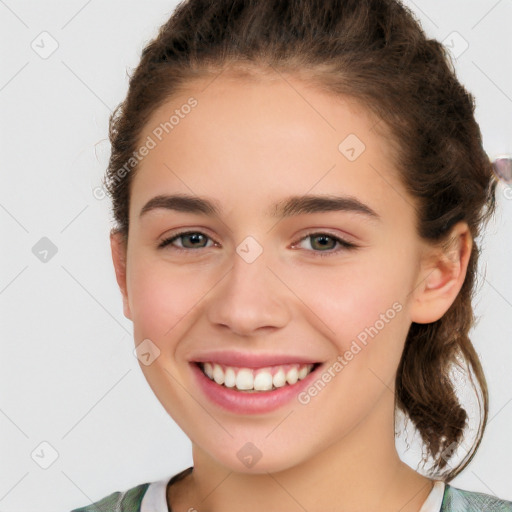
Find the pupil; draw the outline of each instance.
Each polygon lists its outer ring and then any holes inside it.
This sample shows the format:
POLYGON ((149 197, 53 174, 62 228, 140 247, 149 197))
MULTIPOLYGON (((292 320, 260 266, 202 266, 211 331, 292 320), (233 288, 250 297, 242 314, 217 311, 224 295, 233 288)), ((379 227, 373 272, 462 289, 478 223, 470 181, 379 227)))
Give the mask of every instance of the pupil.
POLYGON ((189 234, 188 236, 192 242, 193 246, 195 241, 196 242, 200 241, 200 238, 202 235, 195 233, 197 234, 189 234))
POLYGON ((322 235, 320 236, 314 237, 318 240, 316 241, 320 240, 319 245, 323 247, 325 247, 327 243, 328 246, 328 239, 331 237, 323 235, 322 235))

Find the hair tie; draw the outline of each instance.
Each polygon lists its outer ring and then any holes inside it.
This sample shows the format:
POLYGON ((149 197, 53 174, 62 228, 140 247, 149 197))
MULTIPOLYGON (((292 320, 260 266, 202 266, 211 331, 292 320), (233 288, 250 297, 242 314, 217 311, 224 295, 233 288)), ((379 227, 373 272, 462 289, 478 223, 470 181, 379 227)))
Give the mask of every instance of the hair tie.
POLYGON ((500 155, 493 160, 492 165, 494 172, 498 178, 503 181, 508 185, 512 185, 512 155, 500 155))

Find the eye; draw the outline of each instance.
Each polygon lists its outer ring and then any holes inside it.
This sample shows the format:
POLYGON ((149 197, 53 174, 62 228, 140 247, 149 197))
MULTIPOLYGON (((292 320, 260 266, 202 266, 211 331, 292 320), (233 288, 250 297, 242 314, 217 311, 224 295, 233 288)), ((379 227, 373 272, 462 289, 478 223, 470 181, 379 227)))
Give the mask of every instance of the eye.
MULTIPOLYGON (((308 234, 292 245, 294 248, 298 243, 309 239, 313 241, 311 245, 313 249, 318 248, 321 250, 313 250, 316 256, 322 257, 337 254, 345 250, 352 250, 357 248, 358 246, 341 238, 327 233, 317 232, 313 232, 308 234), (327 250, 337 246, 338 243, 338 248, 334 250, 327 250)), ((162 248, 172 245, 172 249, 178 251, 188 251, 196 249, 209 248, 204 243, 208 240, 212 240, 214 245, 216 244, 209 236, 199 231, 182 231, 171 236, 161 241, 157 248, 162 248), (181 239, 181 247, 174 245, 174 241, 181 239)))
POLYGON ((169 245, 173 244, 174 240, 182 239, 182 246, 178 247, 173 245, 173 250, 181 251, 194 250, 194 248, 205 248, 207 247, 201 244, 206 240, 211 238, 204 233, 197 231, 183 231, 163 240, 158 246, 158 248, 162 248, 169 245), (183 246, 183 240, 185 243, 183 246))
MULTIPOLYGON (((355 250, 358 246, 341 238, 328 233, 316 232, 311 232, 299 240, 299 242, 309 239, 312 241, 311 246, 314 248, 320 248, 320 251, 313 250, 314 255, 322 257, 334 255, 346 250, 355 250), (339 246, 337 250, 325 250, 328 249, 336 246, 337 243, 339 246)), ((297 241, 293 246, 297 245, 297 241)))

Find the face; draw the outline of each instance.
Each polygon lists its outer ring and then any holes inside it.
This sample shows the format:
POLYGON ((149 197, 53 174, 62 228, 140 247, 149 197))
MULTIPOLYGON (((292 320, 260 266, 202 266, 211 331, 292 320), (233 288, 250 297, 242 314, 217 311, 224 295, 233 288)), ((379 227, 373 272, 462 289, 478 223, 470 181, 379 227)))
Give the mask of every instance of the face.
POLYGON ((125 315, 133 321, 135 344, 144 343, 140 366, 159 401, 192 441, 208 458, 237 471, 275 471, 296 465, 340 440, 384 401, 392 406, 394 379, 409 326, 415 319, 414 291, 423 278, 420 263, 425 247, 415 233, 413 202, 399 182, 389 142, 372 129, 377 121, 361 106, 347 98, 335 98, 292 78, 249 82, 221 75, 215 80, 191 82, 186 94, 174 97, 153 113, 139 140, 151 147, 140 163, 132 183, 126 265, 115 259, 117 276, 123 292, 125 315), (153 197, 178 195, 191 197, 195 202, 163 200, 140 213, 153 197), (251 392, 247 389, 256 382, 263 390, 251 392), (215 379, 204 375, 198 362, 213 364, 201 367, 215 379), (253 467, 247 460, 262 457, 253 467), (199 199, 211 202, 210 211, 199 199))

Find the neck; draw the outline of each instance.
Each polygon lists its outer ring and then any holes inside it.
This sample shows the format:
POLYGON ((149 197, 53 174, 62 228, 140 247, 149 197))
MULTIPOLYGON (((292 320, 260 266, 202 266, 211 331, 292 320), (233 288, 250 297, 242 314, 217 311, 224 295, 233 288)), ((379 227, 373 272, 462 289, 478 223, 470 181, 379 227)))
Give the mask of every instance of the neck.
POLYGON ((432 481, 416 472, 400 460, 395 445, 394 396, 386 390, 382 398, 371 414, 355 425, 346 435, 301 463, 281 471, 253 474, 236 472, 220 464, 194 443, 193 448, 194 470, 189 476, 169 489, 168 500, 174 512, 183 512, 193 509, 203 512, 225 512, 242 509, 246 512, 270 512, 286 510, 338 510, 342 512, 360 512, 370 510, 382 512, 418 512, 433 487, 432 481))

